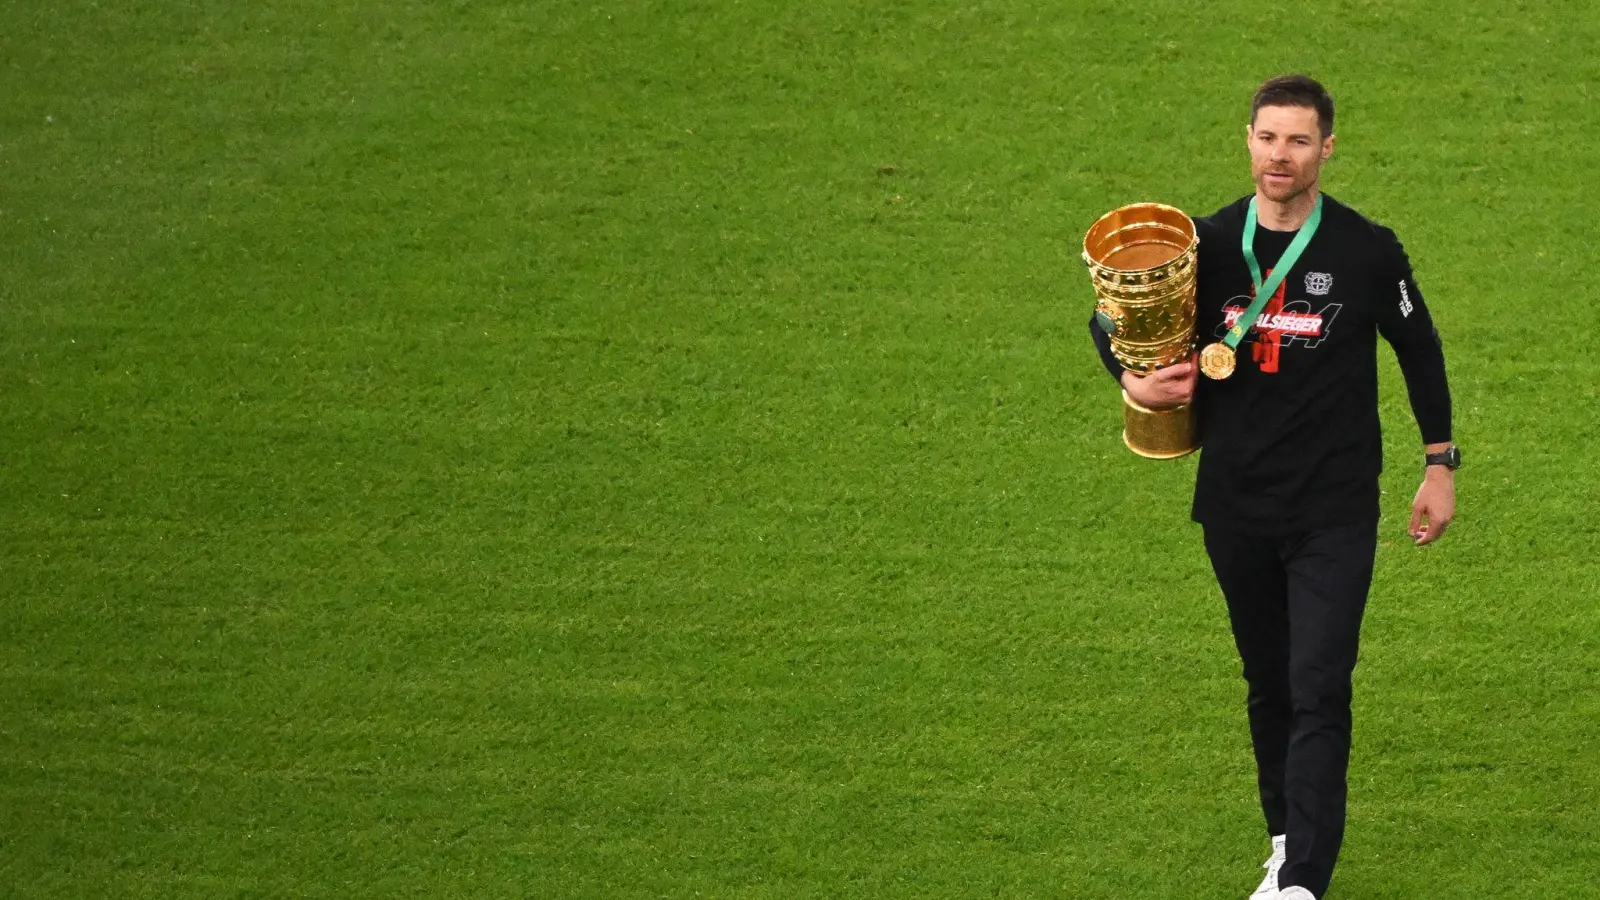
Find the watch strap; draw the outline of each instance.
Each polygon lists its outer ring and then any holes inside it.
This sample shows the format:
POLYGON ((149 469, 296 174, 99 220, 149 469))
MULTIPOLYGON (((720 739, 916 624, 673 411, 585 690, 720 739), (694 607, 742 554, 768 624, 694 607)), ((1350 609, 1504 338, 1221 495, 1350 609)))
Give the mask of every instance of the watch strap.
POLYGON ((1461 464, 1460 448, 1453 446, 1444 451, 1425 454, 1425 467, 1429 466, 1440 465, 1447 467, 1452 471, 1459 468, 1461 464))

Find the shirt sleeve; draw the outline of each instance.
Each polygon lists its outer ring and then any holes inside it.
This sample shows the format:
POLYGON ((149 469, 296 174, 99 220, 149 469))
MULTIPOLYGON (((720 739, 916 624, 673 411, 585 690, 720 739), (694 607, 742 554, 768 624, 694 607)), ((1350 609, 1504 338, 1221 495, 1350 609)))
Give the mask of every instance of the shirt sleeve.
POLYGON ((1379 331, 1393 348, 1406 383, 1411 406, 1425 444, 1442 443, 1452 440, 1452 405, 1441 340, 1403 247, 1391 231, 1382 228, 1382 255, 1379 267, 1377 322, 1379 331))
POLYGON ((1091 314, 1089 321, 1089 330, 1102 362, 1106 369, 1117 382, 1121 385, 1121 377, 1125 370, 1112 352, 1110 338, 1102 328, 1095 316, 1091 314))

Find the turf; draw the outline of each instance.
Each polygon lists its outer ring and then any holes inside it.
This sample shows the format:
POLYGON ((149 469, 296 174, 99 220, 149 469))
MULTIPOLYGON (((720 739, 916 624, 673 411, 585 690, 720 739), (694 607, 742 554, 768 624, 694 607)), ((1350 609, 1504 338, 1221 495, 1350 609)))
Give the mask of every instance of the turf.
POLYGON ((649 2, 25 3, 0 2, 0 896, 13 897, 1239 897, 1266 847, 1252 795, 1238 666, 1187 503, 1194 462, 1144 463, 1118 444, 1116 399, 1083 334, 1092 296, 1076 255, 1084 228, 1106 208, 1147 198, 1207 212, 1247 190, 1242 128, 1250 89, 1267 74, 1305 68, 1330 83, 1341 108, 1328 190, 1402 234, 1446 343, 1466 464, 1452 534, 1423 551, 1403 540, 1418 443, 1396 367, 1384 352, 1385 527, 1359 677, 1350 833, 1330 898, 1595 896, 1600 725, 1594 446, 1598 363, 1584 336, 1596 290, 1589 193, 1600 22, 1584 3, 1330 3, 1273 12, 1243 3, 649 2))

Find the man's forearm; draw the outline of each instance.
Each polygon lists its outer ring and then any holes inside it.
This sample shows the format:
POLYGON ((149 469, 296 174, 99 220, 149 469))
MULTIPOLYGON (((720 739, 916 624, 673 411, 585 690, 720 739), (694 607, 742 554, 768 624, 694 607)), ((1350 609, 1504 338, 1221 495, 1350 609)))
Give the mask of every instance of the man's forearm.
POLYGON ((1123 375, 1126 371, 1112 352, 1110 339, 1092 315, 1088 324, 1092 339, 1101 358, 1102 363, 1110 375, 1121 384, 1123 375))

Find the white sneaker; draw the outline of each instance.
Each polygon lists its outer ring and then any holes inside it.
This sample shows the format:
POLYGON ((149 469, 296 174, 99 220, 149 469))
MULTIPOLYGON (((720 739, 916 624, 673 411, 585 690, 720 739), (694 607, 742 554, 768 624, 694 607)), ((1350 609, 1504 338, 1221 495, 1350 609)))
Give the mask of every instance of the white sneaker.
POLYGON ((1272 853, 1262 866, 1268 872, 1254 892, 1250 895, 1249 900, 1280 900, 1280 893, 1278 887, 1278 874, 1285 861, 1285 834, 1271 837, 1272 853))
POLYGON ((1281 891, 1275 895, 1277 900, 1318 900, 1307 888, 1296 886, 1292 886, 1281 891))

